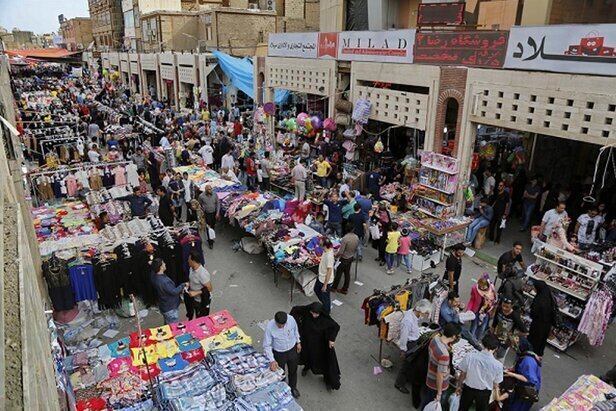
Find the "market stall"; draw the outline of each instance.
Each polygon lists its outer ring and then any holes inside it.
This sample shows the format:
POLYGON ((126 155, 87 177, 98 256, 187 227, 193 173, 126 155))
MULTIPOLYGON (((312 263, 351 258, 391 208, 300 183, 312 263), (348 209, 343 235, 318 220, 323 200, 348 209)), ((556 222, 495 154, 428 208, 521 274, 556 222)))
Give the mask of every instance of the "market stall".
POLYGON ((616 401, 613 400, 616 396, 616 389, 612 386, 606 383, 594 375, 582 375, 560 396, 554 399, 547 405, 540 410, 543 411, 558 411, 571 410, 580 411, 603 410, 611 410, 616 408, 616 401))

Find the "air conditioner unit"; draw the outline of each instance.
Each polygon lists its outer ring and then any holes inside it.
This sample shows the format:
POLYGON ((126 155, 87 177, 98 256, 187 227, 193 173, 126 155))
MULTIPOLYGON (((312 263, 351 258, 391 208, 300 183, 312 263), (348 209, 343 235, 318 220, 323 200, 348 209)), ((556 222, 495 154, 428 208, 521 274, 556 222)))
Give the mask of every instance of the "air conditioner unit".
POLYGON ((274 0, 259 0, 260 9, 262 10, 271 11, 276 11, 276 1, 274 0))
POLYGON ((259 10, 259 5, 254 3, 250 3, 249 5, 248 3, 248 9, 253 10, 259 10))

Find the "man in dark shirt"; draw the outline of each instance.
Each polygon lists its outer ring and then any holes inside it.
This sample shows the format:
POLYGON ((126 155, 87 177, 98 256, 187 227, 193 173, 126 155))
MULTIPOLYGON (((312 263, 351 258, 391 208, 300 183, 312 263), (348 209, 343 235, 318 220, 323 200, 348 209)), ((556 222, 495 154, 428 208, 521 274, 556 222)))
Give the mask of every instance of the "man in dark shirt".
POLYGON ((382 177, 380 173, 380 168, 370 172, 366 175, 367 185, 368 192, 373 195, 376 200, 380 200, 380 186, 384 181, 384 177, 382 177))
POLYGON ((369 214, 372 209, 372 200, 366 196, 364 195, 356 195, 355 199, 357 204, 359 204, 361 208, 361 212, 366 222, 369 220, 369 214))
POLYGON ((516 262, 520 266, 522 270, 526 270, 526 265, 523 260, 522 253, 523 246, 521 242, 515 241, 511 250, 502 254, 499 259, 497 264, 497 268, 498 278, 502 279, 506 277, 505 272, 507 271, 511 271, 515 268, 516 262))
POLYGON ((346 203, 339 200, 338 193, 334 192, 330 195, 330 199, 324 201, 324 204, 327 205, 329 213, 328 216, 328 222, 327 224, 328 228, 335 232, 338 237, 342 237, 343 232, 342 227, 342 206, 346 203))
POLYGON ((176 323, 179 319, 179 314, 180 296, 188 287, 188 282, 176 286, 172 279, 165 274, 166 266, 162 259, 158 258, 153 260, 152 265, 152 269, 151 280, 154 288, 158 296, 158 306, 166 324, 176 323))
POLYGON ((462 264, 462 257, 466 249, 466 248, 462 243, 454 245, 450 255, 446 261, 446 270, 442 280, 449 284, 449 290, 458 293, 459 291, 459 279, 461 274, 462 264))
POLYGON ((490 222, 488 235, 490 240, 494 241, 496 244, 500 243, 501 234, 502 232, 501 223, 503 219, 507 219, 509 213, 510 197, 508 191, 505 190, 505 185, 503 181, 499 181, 496 192, 494 196, 494 201, 492 205, 493 212, 493 216, 490 222))
POLYGON ((348 220, 350 224, 352 224, 354 229, 354 233, 359 237, 359 243, 357 251, 358 259, 361 262, 363 258, 362 248, 362 244, 365 236, 367 224, 368 219, 364 217, 360 204, 356 202, 354 206, 355 212, 349 216, 348 220))
POLYGON ((505 298, 498 309, 493 322, 492 332, 499 340, 500 346, 496 353, 496 358, 499 359, 504 357, 509 346, 511 346, 511 338, 514 336, 523 336, 528 334, 528 331, 521 318, 518 310, 514 309, 513 302, 509 299, 505 298))
POLYGON ((529 184, 526 187, 522 197, 523 219, 520 231, 525 231, 529 226, 531 222, 532 215, 536 207, 539 195, 541 194, 541 187, 539 186, 537 177, 532 177, 529 184))
POLYGON ((159 197, 159 201, 158 214, 162 222, 166 226, 173 226, 174 220, 174 206, 173 206, 170 198, 167 194, 166 190, 164 186, 159 186, 156 191, 159 197))
POLYGON ((152 204, 151 200, 140 193, 140 187, 133 187, 133 194, 118 198, 117 200, 122 201, 128 201, 130 204, 131 212, 133 217, 141 217, 145 216, 147 208, 152 204))

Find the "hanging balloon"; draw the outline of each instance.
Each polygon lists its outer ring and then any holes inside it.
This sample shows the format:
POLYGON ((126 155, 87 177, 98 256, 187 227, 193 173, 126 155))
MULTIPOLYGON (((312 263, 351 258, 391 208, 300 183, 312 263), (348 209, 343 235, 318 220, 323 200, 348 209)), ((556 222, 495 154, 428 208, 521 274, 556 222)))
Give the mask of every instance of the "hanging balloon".
POLYGON ((323 128, 329 131, 335 131, 337 127, 336 126, 334 119, 330 118, 328 118, 324 120, 323 124, 323 128))
POLYGON ((307 130, 310 131, 312 130, 311 118, 309 117, 307 117, 304 123, 307 130))
POLYGON ((309 117, 306 113, 303 112, 297 115, 297 121, 300 123, 305 123, 305 119, 309 117))
POLYGON ((318 130, 322 128, 322 124, 321 119, 317 116, 313 116, 311 120, 311 124, 313 128, 313 129, 318 130))

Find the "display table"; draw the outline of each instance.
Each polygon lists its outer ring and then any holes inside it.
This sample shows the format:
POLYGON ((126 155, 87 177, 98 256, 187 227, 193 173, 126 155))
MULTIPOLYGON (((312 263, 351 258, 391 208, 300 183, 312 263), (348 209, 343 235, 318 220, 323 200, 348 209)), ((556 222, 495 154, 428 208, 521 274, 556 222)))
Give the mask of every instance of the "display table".
POLYGON ((559 397, 555 398, 547 405, 540 410, 543 411, 561 411, 565 410, 586 411, 597 409, 614 409, 616 404, 613 400, 608 402, 604 408, 595 408, 599 403, 607 401, 607 397, 612 398, 616 395, 616 389, 610 385, 593 375, 582 375, 559 397))

